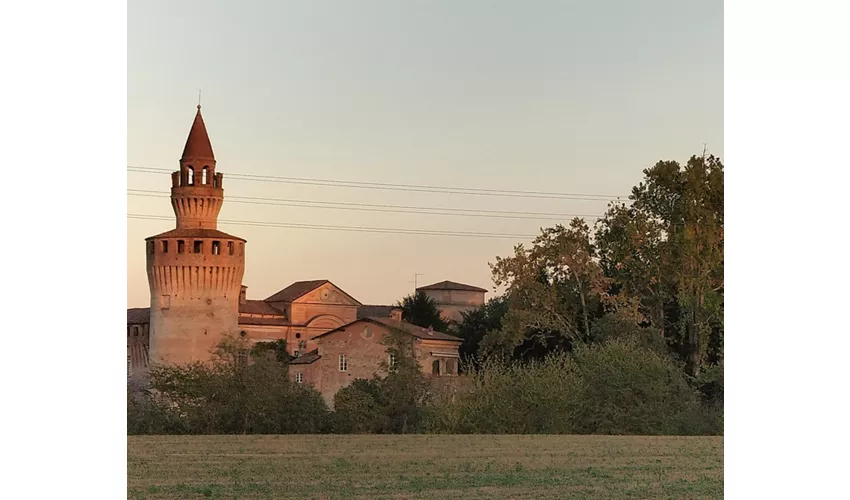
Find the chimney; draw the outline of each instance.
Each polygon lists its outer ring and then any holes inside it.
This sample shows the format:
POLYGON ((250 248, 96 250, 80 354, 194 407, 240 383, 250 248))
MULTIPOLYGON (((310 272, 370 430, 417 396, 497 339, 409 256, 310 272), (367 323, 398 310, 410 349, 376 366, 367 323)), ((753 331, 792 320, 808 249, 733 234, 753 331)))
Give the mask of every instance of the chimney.
POLYGON ((390 318, 397 321, 402 321, 402 309, 398 308, 393 308, 392 310, 391 308, 390 318))
POLYGON ((246 300, 247 292, 247 286, 243 285, 241 287, 239 298, 239 303, 241 304, 245 304, 247 299, 246 300))

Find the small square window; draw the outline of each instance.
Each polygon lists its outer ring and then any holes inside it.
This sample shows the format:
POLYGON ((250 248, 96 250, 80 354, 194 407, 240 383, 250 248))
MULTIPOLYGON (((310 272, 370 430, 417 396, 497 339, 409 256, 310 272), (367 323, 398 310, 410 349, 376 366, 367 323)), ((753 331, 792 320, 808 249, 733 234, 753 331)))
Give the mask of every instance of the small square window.
POLYGON ((342 371, 347 371, 347 358, 345 354, 340 354, 339 357, 339 371, 344 372, 342 371))
POLYGON ((185 242, 182 240, 178 240, 177 247, 177 253, 180 254, 184 253, 185 251, 185 242))
POLYGON ((200 240, 195 240, 193 246, 193 253, 202 253, 203 251, 203 242, 200 240))
POLYGON ((220 242, 218 241, 213 241, 212 244, 212 254, 215 255, 219 255, 220 253, 220 242))
POLYGON ((164 253, 168 253, 168 242, 166 239, 164 242, 163 240, 161 244, 162 248, 162 252, 164 253))

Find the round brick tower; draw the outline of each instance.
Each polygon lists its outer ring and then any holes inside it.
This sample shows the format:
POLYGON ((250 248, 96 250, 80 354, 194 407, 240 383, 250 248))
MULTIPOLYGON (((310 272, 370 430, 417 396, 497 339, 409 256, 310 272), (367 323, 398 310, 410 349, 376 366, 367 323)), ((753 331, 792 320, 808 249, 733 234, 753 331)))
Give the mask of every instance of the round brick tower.
POLYGON ((180 160, 180 169, 172 174, 171 202, 176 218, 176 229, 146 239, 147 271, 151 295, 150 312, 150 363, 182 364, 194 361, 207 361, 216 346, 225 335, 235 335, 238 331, 238 306, 244 268, 244 240, 217 230, 217 218, 223 202, 222 173, 216 173, 216 163, 199 106, 180 160))

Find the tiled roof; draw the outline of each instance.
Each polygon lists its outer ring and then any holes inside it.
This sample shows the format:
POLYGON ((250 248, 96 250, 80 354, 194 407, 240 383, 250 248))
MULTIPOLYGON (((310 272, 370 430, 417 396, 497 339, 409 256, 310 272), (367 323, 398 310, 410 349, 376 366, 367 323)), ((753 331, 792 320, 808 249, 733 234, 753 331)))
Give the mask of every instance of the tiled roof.
POLYGON ((360 319, 367 317, 390 317, 392 310, 396 308, 395 306, 381 305, 365 305, 359 307, 357 311, 357 318, 360 319))
POLYGON ((444 340, 449 341, 462 342, 462 339, 451 335, 427 329, 405 322, 383 317, 364 317, 314 337, 314 339, 323 337, 335 332, 343 330, 349 326, 360 321, 366 321, 379 324, 424 340, 444 340))
POLYGON ((322 357, 318 353, 318 348, 303 355, 297 357, 290 360, 290 364, 296 364, 294 365, 305 364, 310 364, 316 361, 322 357))
POLYGON ((313 280, 309 281, 299 281, 293 283, 264 300, 268 302, 290 302, 306 294, 324 284, 330 282, 327 280, 313 280))
POLYGON ((287 319, 283 317, 271 318, 244 316, 238 316, 238 324, 241 325, 273 326, 289 326, 290 324, 287 319))
POLYGON ((127 324, 145 324, 149 323, 150 319, 150 308, 127 308, 127 324))
POLYGON ((286 317, 284 312, 261 300, 246 300, 247 302, 239 304, 239 314, 249 314, 286 317))
POLYGON ((189 135, 185 144, 181 159, 195 158, 200 159, 207 159, 214 160, 214 155, 210 142, 201 113, 199 104, 197 110, 189 135))
POLYGON ((466 291, 487 292, 488 290, 479 287, 448 281, 444 281, 425 286, 419 287, 416 290, 451 290, 466 291))
POLYGON ((146 240, 149 240, 157 238, 200 238, 221 239, 225 240, 229 239, 233 240, 246 241, 245 239, 231 235, 215 229, 189 228, 185 228, 183 229, 175 229, 153 236, 146 238, 146 240))
POLYGON ((357 305, 360 305, 359 301, 351 296, 328 280, 325 279, 321 280, 298 281, 281 290, 264 300, 267 302, 292 302, 321 286, 325 284, 330 284, 357 305))

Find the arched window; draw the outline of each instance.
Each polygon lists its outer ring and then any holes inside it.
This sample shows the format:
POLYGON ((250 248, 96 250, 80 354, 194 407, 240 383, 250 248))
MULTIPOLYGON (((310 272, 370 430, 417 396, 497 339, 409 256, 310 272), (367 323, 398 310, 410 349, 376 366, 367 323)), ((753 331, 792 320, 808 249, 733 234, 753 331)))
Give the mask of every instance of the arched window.
POLYGON ((205 185, 209 183, 209 178, 208 176, 209 168, 208 166, 204 166, 202 172, 202 179, 201 183, 205 185))
POLYGON ((188 178, 187 184, 191 186, 192 185, 194 185, 194 170, 193 166, 188 166, 187 169, 187 180, 188 178))
POLYGON ((440 361, 438 360, 434 360, 432 364, 432 374, 437 375, 441 374, 440 373, 440 361))

